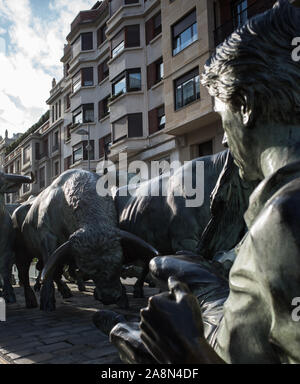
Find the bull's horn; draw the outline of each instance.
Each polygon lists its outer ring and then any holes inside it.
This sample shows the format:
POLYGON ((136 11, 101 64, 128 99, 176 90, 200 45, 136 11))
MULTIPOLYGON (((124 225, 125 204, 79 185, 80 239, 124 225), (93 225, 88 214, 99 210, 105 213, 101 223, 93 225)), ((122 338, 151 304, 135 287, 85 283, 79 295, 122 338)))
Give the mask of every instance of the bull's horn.
POLYGON ((43 269, 41 277, 41 281, 44 282, 55 269, 59 262, 63 260, 65 256, 67 256, 70 251, 70 241, 67 241, 58 248, 55 251, 50 257, 43 269))
POLYGON ((135 243, 149 252, 154 256, 152 257, 159 256, 159 253, 157 249, 156 249, 151 245, 139 237, 133 234, 123 230, 120 230, 120 233, 121 239, 133 242, 135 243))
POLYGON ((34 181, 34 176, 32 172, 30 177, 16 174, 5 174, 5 180, 9 182, 18 183, 18 184, 33 183, 34 181))

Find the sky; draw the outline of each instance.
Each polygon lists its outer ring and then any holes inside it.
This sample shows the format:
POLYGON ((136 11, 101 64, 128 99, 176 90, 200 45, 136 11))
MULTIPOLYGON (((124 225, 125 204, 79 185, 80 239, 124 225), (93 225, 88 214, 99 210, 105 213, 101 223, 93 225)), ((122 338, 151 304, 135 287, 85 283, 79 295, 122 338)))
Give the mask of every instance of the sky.
POLYGON ((63 64, 59 61, 63 55, 63 50, 67 35, 70 31, 70 25, 79 11, 89 9, 93 6, 96 0, 0 0, 0 134, 3 138, 7 128, 10 137, 15 133, 24 132, 39 120, 42 114, 46 112, 48 108, 46 101, 49 97, 53 76, 58 82, 63 76, 63 64))

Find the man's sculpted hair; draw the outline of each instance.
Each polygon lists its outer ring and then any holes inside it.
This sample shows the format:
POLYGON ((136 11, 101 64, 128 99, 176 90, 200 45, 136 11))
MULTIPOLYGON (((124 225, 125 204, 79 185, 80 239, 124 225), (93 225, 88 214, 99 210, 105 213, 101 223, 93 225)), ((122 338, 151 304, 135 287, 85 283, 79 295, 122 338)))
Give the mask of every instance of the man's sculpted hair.
POLYGON ((216 97, 237 107, 246 106, 253 111, 254 118, 262 121, 283 122, 289 124, 300 124, 300 61, 293 61, 292 52, 295 48, 292 44, 292 40, 296 37, 300 37, 300 9, 291 6, 287 0, 278 0, 272 9, 251 19, 216 48, 216 52, 206 64, 201 83, 208 88, 211 95, 216 97))

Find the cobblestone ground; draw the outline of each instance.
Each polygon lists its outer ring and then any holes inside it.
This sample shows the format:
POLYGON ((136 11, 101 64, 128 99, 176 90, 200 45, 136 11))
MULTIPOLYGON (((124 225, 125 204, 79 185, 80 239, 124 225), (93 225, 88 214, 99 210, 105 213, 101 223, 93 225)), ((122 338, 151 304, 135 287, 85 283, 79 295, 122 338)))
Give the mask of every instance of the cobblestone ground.
POLYGON ((102 308, 111 309, 123 314, 129 319, 136 317, 140 308, 146 305, 148 297, 159 291, 145 286, 145 299, 135 299, 132 295, 132 280, 128 279, 126 283, 126 289, 128 293, 130 304, 130 310, 121 310, 113 306, 104 306, 93 299, 93 286, 88 284, 87 288, 88 292, 79 292, 75 285, 69 284, 73 294, 72 298, 63 300, 56 290, 56 301, 57 308, 55 312, 47 313, 43 312, 38 309, 26 309, 22 288, 16 286, 17 303, 7 307, 7 322, 0 322, 0 364, 91 364, 117 364, 121 362, 114 346, 109 343, 108 337, 104 335, 93 325, 92 317, 95 312, 102 308))

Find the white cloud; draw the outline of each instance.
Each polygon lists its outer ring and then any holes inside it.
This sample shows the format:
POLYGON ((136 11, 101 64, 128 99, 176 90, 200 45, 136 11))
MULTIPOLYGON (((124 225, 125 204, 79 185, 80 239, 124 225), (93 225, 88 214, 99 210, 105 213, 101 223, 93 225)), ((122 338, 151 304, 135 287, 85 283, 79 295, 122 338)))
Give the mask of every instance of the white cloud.
POLYGON ((52 78, 60 79, 62 75, 62 63, 60 63, 66 36, 70 30, 70 24, 79 11, 91 8, 96 0, 49 0, 49 13, 45 15, 38 15, 32 11, 30 0, 0 0, 0 16, 8 25, 7 31, 1 25, 0 36, 8 32, 9 42, 5 49, 5 43, 1 37, 0 40, 0 135, 4 135, 5 130, 8 129, 10 134, 17 132, 23 132, 36 122, 47 109, 46 100, 49 96, 52 78))

